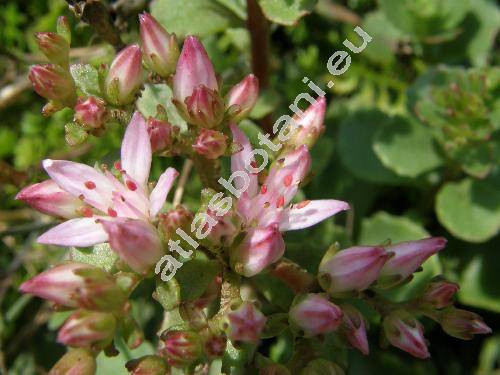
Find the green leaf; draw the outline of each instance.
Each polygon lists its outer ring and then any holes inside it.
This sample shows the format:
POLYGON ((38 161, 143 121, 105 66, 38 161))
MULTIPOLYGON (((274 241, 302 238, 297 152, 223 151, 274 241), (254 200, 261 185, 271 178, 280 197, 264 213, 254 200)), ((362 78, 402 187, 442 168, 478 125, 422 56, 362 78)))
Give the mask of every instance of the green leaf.
POLYGON ((467 178, 459 182, 451 182, 446 184, 439 192, 436 199, 436 210, 439 221, 444 227, 456 237, 463 240, 471 242, 483 242, 493 237, 498 233, 500 226, 500 189, 499 189, 485 181, 474 180, 467 178))
POLYGON ((271 21, 279 24, 288 26, 295 25, 300 18, 311 12, 316 4, 317 0, 257 0, 265 16, 271 21))
POLYGON ((374 150, 383 164, 395 172, 399 175, 413 178, 425 172, 427 172, 441 165, 442 161, 436 149, 432 135, 428 128, 413 119, 397 116, 380 128, 375 136, 374 143, 374 150))
POLYGON ((151 13, 169 32, 174 33, 181 37, 191 34, 201 37, 210 35, 224 30, 230 27, 241 25, 242 22, 236 17, 233 11, 237 11, 240 7, 236 5, 232 6, 230 11, 226 6, 221 6, 218 2, 202 0, 156 0, 151 3, 151 13))
POLYGON ((117 258, 117 256, 111 249, 108 243, 105 243, 96 245, 92 248, 71 248, 69 256, 71 261, 80 262, 92 265, 102 268, 107 271, 111 271, 117 258))
POLYGON ((159 302, 166 311, 169 311, 179 306, 181 300, 180 295, 180 288, 178 283, 175 278, 165 282, 158 280, 158 282, 154 293, 153 294, 153 298, 159 302))
POLYGON ((98 80, 98 72, 96 68, 89 64, 74 64, 70 66, 70 71, 73 78, 77 87, 86 95, 91 96, 101 96, 98 80))

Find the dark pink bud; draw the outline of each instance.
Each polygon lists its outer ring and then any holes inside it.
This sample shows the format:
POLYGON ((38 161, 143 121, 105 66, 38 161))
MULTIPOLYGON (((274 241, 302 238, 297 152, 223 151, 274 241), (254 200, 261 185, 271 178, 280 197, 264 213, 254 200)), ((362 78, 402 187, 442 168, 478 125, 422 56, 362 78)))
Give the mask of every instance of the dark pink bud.
POLYGON ((130 375, 164 375, 168 373, 167 365, 163 358, 155 355, 150 355, 135 359, 127 362, 126 367, 130 375))
POLYGON ((355 348, 362 352, 365 356, 369 354, 369 346, 367 336, 365 320, 363 316, 354 306, 347 304, 339 305, 343 312, 343 319, 339 330, 344 339, 348 342, 355 348))
POLYGON ((94 356, 90 350, 86 349, 75 349, 67 352, 51 369, 48 374, 51 375, 94 375, 96 372, 96 361, 94 356))
POLYGON ((169 150, 172 144, 172 128, 171 124, 165 121, 158 120, 154 118, 147 119, 148 133, 150 137, 152 150, 154 152, 169 150))
POLYGON ((50 32, 39 32, 35 34, 38 45, 41 51, 48 59, 52 63, 60 65, 64 67, 68 65, 69 61, 69 51, 70 47, 69 44, 64 37, 56 33, 50 32))
POLYGON ((139 46, 135 45, 130 45, 118 53, 111 65, 105 81, 106 94, 109 101, 116 105, 122 105, 127 104, 133 101, 137 92, 143 83, 143 76, 141 52, 139 46))
POLYGON ((223 155, 227 147, 227 136, 220 132, 219 131, 202 128, 192 147, 199 154, 203 156, 208 159, 216 159, 223 155))
POLYGON ((225 352, 227 343, 227 338, 223 335, 218 335, 212 334, 205 340, 204 347, 205 355, 210 359, 219 358, 223 356, 225 352))
POLYGON ((436 279, 438 280, 431 281, 426 287, 419 299, 422 302, 430 305, 434 308, 439 309, 443 308, 451 304, 454 296, 459 290, 459 285, 455 283, 450 282, 443 279, 436 279))
POLYGON ((245 301, 235 310, 228 313, 227 316, 229 324, 229 337, 231 341, 235 342, 239 341, 244 342, 250 342, 254 343, 258 342, 261 333, 266 323, 266 317, 257 309, 253 303, 245 301))
POLYGON ((173 367, 181 368, 186 367, 192 364, 197 360, 198 360, 201 354, 201 340, 198 334, 192 331, 181 330, 183 331, 172 331, 168 332, 162 336, 162 339, 164 346, 161 350, 162 355, 166 358, 168 364, 173 367))
MULTIPOLYGON (((191 96, 185 99, 185 104, 186 112, 185 117, 188 122, 205 128, 213 128, 219 126, 223 119, 224 113, 224 105, 217 91, 210 89, 203 85, 199 85, 194 90, 191 96)), ((182 106, 181 108, 180 107, 182 113, 182 106)))
POLYGON ((482 317, 475 313, 451 307, 446 309, 445 309, 440 317, 440 322, 443 329, 448 335, 465 340, 471 340, 475 334, 489 334, 492 332, 491 328, 487 326, 482 317))
POLYGON ((76 88, 73 79, 68 71, 56 65, 47 64, 45 65, 38 65, 32 66, 29 74, 29 78, 32 83, 34 90, 41 96, 45 98, 62 104, 68 106, 73 106, 76 99, 76 88))
POLYGON ((96 97, 90 96, 86 99, 80 98, 77 102, 74 109, 75 111, 74 120, 82 125, 95 129, 99 128, 104 125, 105 121, 106 113, 106 109, 105 104, 103 100, 96 97))
POLYGON ((232 106, 236 106, 231 109, 231 120, 237 122, 248 116, 257 101, 259 92, 259 83, 257 77, 252 74, 250 74, 231 89, 227 95, 227 105, 228 109, 232 106))
POLYGON ((337 329, 342 321, 342 311, 339 307, 328 300, 328 298, 320 294, 308 294, 297 297, 296 301, 290 310, 289 315, 290 322, 295 325, 300 329, 304 331, 305 336, 309 337, 321 334, 325 334, 337 329))
POLYGON ((167 77, 174 72, 179 56, 179 49, 175 35, 171 35, 148 13, 139 14, 141 43, 144 61, 147 67, 152 71, 163 77, 167 77))
POLYGON ((293 134, 287 143, 294 148, 302 145, 306 145, 310 149, 325 130, 324 119, 326 108, 326 101, 325 97, 318 97, 316 101, 307 108, 302 114, 302 116, 296 115, 294 117, 295 122, 299 127, 293 134))
POLYGON ((402 350, 407 352, 415 357, 423 359, 428 358, 430 355, 427 348, 426 341, 423 335, 424 331, 422 326, 415 317, 405 310, 395 310, 385 317, 383 321, 383 328, 385 336, 392 345, 402 350))

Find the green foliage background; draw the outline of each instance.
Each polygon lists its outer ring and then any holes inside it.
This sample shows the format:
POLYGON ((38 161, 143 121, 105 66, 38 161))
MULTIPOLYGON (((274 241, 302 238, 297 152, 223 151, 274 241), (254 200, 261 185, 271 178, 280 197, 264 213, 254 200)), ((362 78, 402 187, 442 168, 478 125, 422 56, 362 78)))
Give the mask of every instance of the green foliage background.
MULTIPOLYGON (((327 131, 312 150, 315 179, 305 188, 308 198, 333 198, 349 201, 353 208, 351 215, 287 237, 287 256, 314 271, 326 247, 336 241, 344 246, 416 239, 429 234, 447 236, 449 243, 446 250, 426 265, 413 285, 395 290, 395 298, 410 296, 422 282, 439 273, 460 284, 459 303, 481 314, 496 333, 500 326, 500 98, 499 7, 494 0, 319 0, 259 0, 265 15, 273 22, 271 26, 270 84, 243 128, 256 140, 259 120, 271 113, 273 118, 290 113, 288 106, 298 94, 309 89, 301 81, 305 75, 328 92, 327 131), (354 56, 348 72, 333 79, 335 86, 326 90, 326 83, 332 80, 325 63, 336 50, 346 50, 342 43, 346 38, 358 44, 353 24, 358 23, 374 38, 365 51, 354 56)), ((0 6, 0 86, 7 87, 20 82, 23 89, 10 103, 0 102, 0 248, 0 374, 43 374, 65 350, 54 341, 59 326, 66 316, 63 311, 50 316, 48 306, 40 300, 17 293, 20 283, 63 258, 65 250, 38 245, 33 240, 52 222, 13 200, 20 187, 45 178, 39 164, 44 157, 71 158, 90 163, 116 155, 123 131, 118 126, 109 128, 105 135, 70 149, 64 142, 64 124, 71 120, 71 110, 63 111, 44 119, 39 112, 44 102, 23 81, 29 65, 43 61, 35 47, 33 32, 53 30, 57 16, 67 14, 74 28, 74 47, 81 52, 78 59, 94 65, 112 60, 113 50, 96 38, 88 27, 79 23, 62 0, 1 1, 0 6)), ((150 2, 136 1, 122 13, 123 39, 129 43, 138 39, 136 13, 148 8, 169 31, 200 36, 227 88, 250 70, 249 36, 245 27, 246 11, 244 0, 157 0, 150 2)), ((426 335, 430 342, 431 361, 419 361, 395 349, 379 350, 375 320, 370 333, 371 353, 368 358, 349 351, 350 374, 492 374, 499 371, 500 335, 476 338, 473 343, 454 340, 426 320, 426 335)), ((151 297, 154 285, 143 285, 135 294, 133 312, 150 340, 130 354, 123 344, 120 356, 112 359, 100 358, 100 374, 122 374, 124 359, 153 352, 154 334, 162 317, 162 309, 151 297)), ((290 337, 286 334, 264 343, 272 360, 285 360, 290 354, 290 337)), ((291 297, 263 278, 262 285, 276 302, 286 304, 291 297)), ((199 198, 200 182, 193 177, 184 200, 195 209, 199 198)), ((145 92, 140 110, 146 112, 161 95, 145 92)), ((157 175, 169 162, 180 169, 179 159, 154 161, 157 175)))

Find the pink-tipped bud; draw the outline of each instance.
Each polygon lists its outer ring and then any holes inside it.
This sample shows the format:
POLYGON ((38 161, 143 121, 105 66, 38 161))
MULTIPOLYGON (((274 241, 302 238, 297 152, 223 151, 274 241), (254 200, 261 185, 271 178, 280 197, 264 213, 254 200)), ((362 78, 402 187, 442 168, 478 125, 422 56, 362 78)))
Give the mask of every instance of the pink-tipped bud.
POLYGON ((223 119, 224 113, 224 105, 217 91, 210 89, 203 85, 199 85, 194 90, 191 96, 185 99, 185 102, 180 104, 176 100, 174 103, 189 123, 197 125, 204 128, 214 128, 220 125, 223 119))
POLYGON ((143 76, 141 52, 139 46, 135 45, 130 45, 118 53, 111 65, 105 81, 105 87, 107 98, 112 104, 118 105, 122 105, 130 103, 134 100, 136 94, 143 82, 143 76))
POLYGON ((168 150, 171 148, 172 142, 172 126, 170 123, 153 118, 149 118, 147 121, 148 133, 150 137, 152 151, 156 152, 168 150))
POLYGON ((415 317, 405 310, 395 310, 385 317, 383 321, 383 329, 385 336, 392 345, 418 358, 424 359, 430 356, 424 336, 423 326, 415 318, 415 317))
POLYGON ((260 228, 250 229, 239 246, 231 252, 230 257, 232 267, 238 273, 246 277, 251 277, 257 274, 271 264, 277 261, 283 256, 285 249, 285 245, 282 236, 277 227, 271 226, 265 228, 260 228))
POLYGON ((206 339, 204 343, 204 352, 206 356, 210 359, 219 358, 223 356, 225 352, 227 343, 227 338, 223 335, 210 334, 206 339))
POLYGON ((193 145, 192 146, 195 152, 203 156, 208 159, 217 159, 223 155, 227 147, 227 137, 222 133, 218 131, 202 128, 193 145))
POLYGON ((149 13, 143 13, 139 15, 141 44, 144 62, 149 69, 155 73, 165 78, 174 73, 180 52, 175 35, 169 34, 149 13))
POLYGON ((448 281, 443 279, 437 279, 430 282, 426 287, 419 299, 422 303, 428 304, 434 308, 439 309, 449 306, 452 302, 455 295, 459 290, 459 285, 448 281))
POLYGON ((180 228, 186 232, 190 231, 190 227, 194 217, 193 213, 191 212, 183 206, 179 205, 174 209, 160 215, 160 220, 159 229, 163 239, 166 243, 169 240, 177 241, 180 238, 175 231, 180 228))
POLYGON ((115 334, 116 320, 112 313, 104 312, 98 312, 79 310, 72 314, 66 321, 59 331, 57 341, 65 345, 75 347, 86 347, 95 350, 100 350, 106 348, 112 341, 115 334))
POLYGON ((66 39, 62 36, 56 33, 50 32, 39 32, 35 34, 38 45, 41 51, 48 59, 52 63, 60 65, 66 67, 69 63, 69 52, 70 48, 69 44, 66 39))
POLYGON ((147 273, 158 261, 164 254, 161 242, 158 234, 155 228, 150 224, 144 221, 135 220, 133 221, 102 221, 103 227, 109 237, 109 243, 112 250, 117 253, 122 260, 130 266, 130 268, 139 273, 147 273))
POLYGON ((132 360, 126 363, 126 367, 130 375, 164 375, 168 373, 167 365, 164 359, 158 356, 154 355, 148 355, 146 356, 132 360))
POLYGON ((388 257, 388 255, 382 247, 352 247, 336 253, 332 256, 327 253, 320 264, 319 273, 319 283, 323 289, 333 295, 347 293, 345 292, 360 291, 366 289, 377 279, 382 268, 388 257))
POLYGON ((337 329, 341 323, 343 314, 341 309, 336 305, 329 301, 324 295, 318 294, 308 294, 297 297, 289 313, 289 319, 291 323, 304 332, 305 337, 310 337, 331 332, 337 329))
POLYGON ((95 358, 91 351, 87 349, 75 349, 67 352, 51 369, 48 374, 51 375, 95 375, 96 369, 97 367, 95 358))
POLYGON ((229 325, 228 329, 229 331, 228 335, 230 340, 233 342, 249 342, 254 343, 258 342, 261 333, 266 323, 267 319, 259 309, 258 310, 252 302, 245 301, 236 309, 228 313, 227 316, 229 325))
POLYGON ((339 306, 343 312, 343 318, 341 326, 339 327, 339 331, 343 338, 355 348, 365 355, 369 355, 369 345, 367 337, 366 326, 365 320, 362 314, 354 306, 347 304, 343 304, 339 306))
POLYGON ((320 97, 304 111, 301 116, 297 115, 294 116, 294 120, 299 127, 287 142, 287 145, 295 148, 305 144, 310 149, 321 135, 323 134, 325 128, 324 123, 324 119, 326 108, 326 101, 325 97, 320 97))
POLYGON ((45 98, 67 106, 73 106, 76 99, 76 89, 74 81, 69 72, 59 66, 51 64, 47 64, 45 65, 38 65, 32 66, 29 74, 29 78, 32 83, 34 90, 41 96, 45 98))
POLYGON ((103 310, 107 311, 120 309, 123 305, 126 297, 123 292, 117 285, 113 277, 100 268, 82 263, 65 263, 56 266, 46 271, 23 283, 19 288, 21 292, 31 294, 48 300, 60 305, 74 308, 78 307, 91 310, 103 310))
POLYGON ((74 116, 74 120, 80 124, 88 127, 96 129, 101 127, 105 124, 106 112, 105 102, 101 99, 90 95, 87 99, 79 98, 74 108, 75 112, 74 116))
POLYGON ((345 375, 345 371, 341 367, 335 363, 322 358, 318 358, 313 360, 308 363, 301 373, 301 375, 318 375, 322 374, 335 375, 345 375))
POLYGON ((211 90, 218 92, 218 84, 213 66, 201 42, 195 36, 188 36, 185 40, 181 54, 177 64, 176 72, 173 81, 173 98, 183 105, 186 98, 190 97, 198 86, 202 85, 211 90))
POLYGON ((180 368, 186 367, 198 360, 201 354, 201 340, 198 334, 193 331, 182 330, 178 331, 170 331, 163 335, 162 334, 163 348, 159 350, 166 359, 168 364, 173 367, 180 368))
POLYGON ((451 307, 446 309, 445 309, 440 317, 440 322, 443 329, 448 335, 465 340, 471 340, 475 334, 489 334, 492 332, 491 328, 487 326, 482 317, 475 313, 451 307))
POLYGON ((23 189, 17 194, 16 199, 25 202, 33 208, 43 213, 50 215, 69 219, 81 216, 81 209, 86 206, 82 201, 63 190, 52 180, 48 180, 31 185, 23 189))
POLYGON ((404 281, 414 273, 428 258, 444 248, 447 241, 441 237, 434 237, 416 241, 405 242, 386 247, 386 251, 393 254, 383 267, 377 285, 378 287, 389 288, 398 284, 404 281))
POLYGON ((232 88, 227 95, 226 102, 227 100, 227 108, 231 113, 231 120, 237 122, 238 122, 248 116, 257 101, 259 93, 259 83, 257 78, 254 74, 250 74, 232 88))

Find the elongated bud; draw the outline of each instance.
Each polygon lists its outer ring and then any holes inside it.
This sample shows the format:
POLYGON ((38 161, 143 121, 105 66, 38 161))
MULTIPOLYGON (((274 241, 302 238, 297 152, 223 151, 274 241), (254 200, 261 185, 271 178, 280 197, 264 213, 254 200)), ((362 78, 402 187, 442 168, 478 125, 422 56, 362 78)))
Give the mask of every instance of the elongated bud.
POLYGON ((100 268, 83 263, 65 263, 56 266, 46 271, 23 283, 19 288, 21 292, 31 294, 48 300, 60 305, 74 308, 78 307, 91 310, 103 310, 107 311, 120 309, 124 304, 126 297, 123 292, 117 285, 113 277, 100 268))
POLYGON ((94 375, 96 371, 96 361, 91 351, 86 349, 74 349, 67 352, 51 369, 48 374, 51 375, 94 375))
POLYGON ((147 119, 148 133, 150 137, 152 151, 155 152, 163 151, 171 149, 172 141, 172 125, 165 121, 158 120, 154 118, 147 119))
POLYGON ((390 252, 395 254, 385 264, 381 271, 379 280, 376 287, 389 288, 396 285, 405 280, 410 276, 430 257, 445 247, 446 243, 446 239, 439 237, 434 237, 416 241, 405 242, 386 247, 386 251, 390 252))
POLYGON ((174 210, 170 210, 166 213, 160 214, 160 220, 159 229, 163 239, 167 243, 169 239, 175 241, 179 239, 179 237, 176 232, 177 229, 180 228, 186 232, 190 231, 190 227, 194 217, 193 213, 191 212, 183 206, 179 204, 174 210))
POLYGON ((135 272, 142 273, 146 273, 154 266, 164 253, 159 236, 155 228, 150 224, 144 221, 136 220, 132 221, 102 221, 102 224, 109 237, 109 242, 111 249, 119 255, 121 259, 131 267, 135 272))
POLYGON ((224 113, 224 105, 217 91, 210 89, 203 85, 199 85, 194 90, 191 96, 187 97, 183 104, 179 105, 179 102, 175 101, 174 103, 188 122, 205 128, 214 128, 219 126, 223 119, 224 113))
POLYGON ((75 111, 74 120, 80 124, 88 127, 96 129, 101 127, 104 125, 106 116, 106 109, 104 101, 101 99, 90 95, 87 99, 79 98, 76 105, 74 109, 75 111))
POLYGON ((164 359, 158 356, 154 355, 150 355, 135 359, 127 362, 126 367, 130 375, 165 375, 167 372, 167 365, 164 359))
POLYGON ((280 259, 283 255, 285 248, 284 241, 277 227, 272 226, 265 228, 260 228, 250 229, 239 246, 231 252, 230 257, 232 267, 238 273, 246 277, 250 277, 255 275, 262 271, 266 267, 280 259))
POLYGON ((68 21, 66 17, 64 16, 59 16, 57 20, 57 33, 65 39, 69 46, 71 43, 71 29, 68 21))
POLYGON ((179 103, 184 104, 185 99, 193 95, 195 88, 201 85, 213 91, 218 91, 218 84, 212 64, 201 42, 195 36, 188 36, 185 40, 181 54, 177 64, 176 72, 173 81, 173 96, 179 103))
POLYGON ((163 348, 159 350, 166 359, 168 364, 173 367, 181 368, 189 366, 199 359, 201 352, 201 340, 198 334, 193 331, 183 330, 178 331, 170 331, 163 335, 162 334, 163 348))
POLYGON ((261 333, 266 323, 267 319, 260 310, 258 310, 252 302, 245 301, 236 309, 228 313, 227 316, 229 324, 228 330, 229 330, 228 334, 229 338, 232 342, 247 342, 254 343, 258 342, 261 333))
POLYGON ((218 131, 202 128, 192 147, 199 154, 203 156, 208 159, 217 159, 223 155, 227 147, 227 137, 222 133, 218 131))
POLYGON ((227 343, 227 339, 224 335, 210 334, 206 339, 204 343, 204 352, 206 356, 210 359, 219 358, 223 356, 225 352, 227 343))
POLYGON ((56 33, 50 32, 39 32, 35 34, 38 45, 41 51, 48 59, 52 63, 60 65, 64 67, 68 66, 69 62, 69 52, 70 46, 66 39, 62 36, 56 33))
POLYGON ((259 93, 259 83, 257 78, 254 74, 250 74, 232 88, 227 95, 226 101, 227 103, 227 108, 230 112, 230 116, 232 121, 238 122, 248 116, 257 101, 259 93))
POLYGON ((136 45, 130 45, 118 53, 111 65, 105 81, 106 94, 108 99, 112 104, 119 105, 127 104, 133 101, 137 92, 143 83, 143 74, 140 48, 136 45))
POLYGON ((439 309, 446 307, 451 304, 454 296, 459 290, 459 285, 448 281, 443 279, 437 279, 430 282, 426 287, 419 299, 422 303, 428 304, 434 308, 439 309))
POLYGON ((319 358, 321 359, 316 359, 308 363, 307 365, 301 373, 301 375, 320 375, 324 374, 333 375, 345 375, 344 370, 340 366, 333 362, 319 358))
POLYGON ((341 251, 332 256, 326 254, 320 265, 319 272, 319 283, 324 290, 334 295, 354 291, 360 291, 369 287, 378 277, 381 270, 389 255, 382 247, 352 247, 341 251))
POLYGON ((114 337, 116 325, 116 320, 112 313, 104 312, 100 312, 80 310, 71 315, 66 321, 59 331, 57 341, 65 345, 75 347, 86 347, 95 350, 100 350, 106 348, 112 341, 114 337))
POLYGON ((16 199, 25 202, 33 208, 43 213, 50 215, 69 219, 81 216, 82 208, 86 206, 81 200, 60 189, 58 185, 52 180, 48 180, 26 187, 17 194, 16 199))
POLYGON ((443 329, 448 335, 465 340, 471 340, 475 334, 489 334, 492 332, 491 328, 487 326, 482 317, 475 313, 452 307, 450 307, 444 310, 440 318, 440 322, 443 329))
POLYGON ((405 310, 395 310, 385 317, 383 321, 383 330, 386 337, 392 345, 418 358, 424 359, 430 356, 423 333, 424 331, 422 326, 415 317, 405 310))
POLYGON ((32 66, 29 74, 29 78, 32 83, 34 89, 40 96, 64 105, 72 107, 76 99, 76 88, 73 79, 68 71, 56 65, 50 64, 38 65, 32 66))
POLYGON ((287 146, 295 148, 305 144, 310 149, 321 135, 323 134, 325 128, 324 123, 324 119, 326 108, 326 101, 325 97, 320 97, 304 111, 302 116, 295 115, 294 120, 299 127, 287 142, 287 146))
POLYGON ((296 297, 289 314, 290 323, 294 325, 304 332, 305 337, 310 337, 331 332, 337 329, 341 323, 343 314, 340 308, 328 300, 324 295, 318 294, 308 294, 296 297))
POLYGON ((367 336, 365 320, 363 316, 354 306, 347 304, 341 304, 340 307, 342 309, 343 315, 342 323, 339 328, 339 331, 343 338, 353 346, 365 355, 369 355, 369 346, 367 336))
POLYGON ((169 34, 149 13, 143 13, 139 15, 141 44, 144 62, 149 69, 155 73, 165 78, 174 73, 180 52, 175 35, 169 34))

